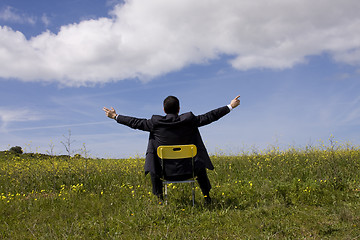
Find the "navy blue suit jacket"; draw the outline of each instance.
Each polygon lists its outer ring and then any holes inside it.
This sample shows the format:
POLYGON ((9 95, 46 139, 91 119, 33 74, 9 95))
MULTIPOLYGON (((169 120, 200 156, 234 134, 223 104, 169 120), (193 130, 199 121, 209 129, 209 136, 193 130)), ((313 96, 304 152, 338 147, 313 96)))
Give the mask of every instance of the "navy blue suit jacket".
POLYGON ((197 146, 198 153, 195 157, 195 168, 206 168, 213 170, 214 168, 201 137, 198 128, 199 127, 209 124, 219 119, 231 111, 226 105, 201 115, 195 116, 191 111, 180 115, 174 114, 167 114, 166 116, 154 115, 149 119, 144 119, 121 115, 117 116, 116 121, 121 124, 128 126, 132 128, 150 132, 145 162, 145 175, 149 172, 155 173, 157 175, 161 175, 161 168, 160 161, 157 155, 157 150, 158 146, 163 145, 193 144, 197 146))

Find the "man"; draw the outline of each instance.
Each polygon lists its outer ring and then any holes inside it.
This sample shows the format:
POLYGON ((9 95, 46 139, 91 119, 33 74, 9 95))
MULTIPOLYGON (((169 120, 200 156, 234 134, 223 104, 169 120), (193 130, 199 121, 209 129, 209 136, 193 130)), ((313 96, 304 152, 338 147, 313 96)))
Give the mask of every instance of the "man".
POLYGON ((195 144, 197 148, 197 154, 194 159, 195 161, 195 173, 200 187, 204 196, 206 203, 211 203, 210 193, 211 185, 206 172, 206 168, 211 170, 215 169, 214 168, 200 135, 198 128, 211 123, 219 119, 224 116, 240 104, 239 95, 232 100, 229 105, 218 108, 202 115, 195 116, 192 112, 189 112, 179 115, 180 107, 179 100, 173 96, 168 96, 163 103, 165 116, 154 115, 149 119, 143 119, 116 114, 116 112, 113 108, 109 109, 105 107, 103 109, 108 117, 113 119, 122 124, 132 128, 150 132, 145 163, 145 174, 150 172, 153 189, 153 194, 157 196, 161 199, 163 198, 162 182, 160 178, 161 174, 161 166, 160 161, 157 155, 157 148, 161 145, 195 144))

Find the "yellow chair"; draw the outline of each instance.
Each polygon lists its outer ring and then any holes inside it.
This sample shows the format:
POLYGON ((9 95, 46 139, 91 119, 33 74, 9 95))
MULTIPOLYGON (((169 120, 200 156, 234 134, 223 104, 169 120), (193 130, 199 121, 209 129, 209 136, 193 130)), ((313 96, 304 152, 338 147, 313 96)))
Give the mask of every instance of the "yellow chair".
POLYGON ((194 162, 194 158, 197 153, 197 149, 195 145, 191 144, 192 145, 171 145, 159 146, 157 149, 157 154, 161 160, 162 172, 162 176, 165 199, 165 203, 167 203, 167 185, 171 183, 192 183, 192 202, 194 207, 195 201, 195 181, 194 162), (167 162, 171 167, 172 173, 168 174, 166 168, 167 162), (177 170, 180 170, 180 175, 175 175, 178 174, 177 170))

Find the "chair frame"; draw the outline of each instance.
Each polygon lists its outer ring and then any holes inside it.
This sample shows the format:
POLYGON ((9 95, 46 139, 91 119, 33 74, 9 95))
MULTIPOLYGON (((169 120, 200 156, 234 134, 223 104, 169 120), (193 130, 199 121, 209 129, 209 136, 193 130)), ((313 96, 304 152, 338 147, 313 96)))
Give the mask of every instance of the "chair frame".
POLYGON ((168 194, 167 185, 173 183, 191 183, 192 187, 192 201, 193 207, 195 204, 195 168, 194 157, 195 157, 197 153, 197 149, 195 145, 191 144, 187 145, 163 145, 158 147, 157 150, 157 154, 161 161, 162 171, 162 176, 163 186, 165 198, 165 204, 167 204, 167 196, 168 194), (165 179, 164 174, 164 169, 165 171, 164 164, 164 160, 171 159, 184 159, 186 158, 191 158, 192 168, 192 177, 185 180, 169 180, 165 179))

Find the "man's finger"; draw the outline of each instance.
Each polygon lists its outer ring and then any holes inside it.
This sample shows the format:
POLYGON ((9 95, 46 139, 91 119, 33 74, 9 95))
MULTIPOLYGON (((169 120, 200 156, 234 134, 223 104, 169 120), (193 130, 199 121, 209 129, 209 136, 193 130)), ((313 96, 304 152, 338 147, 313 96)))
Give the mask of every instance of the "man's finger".
POLYGON ((239 94, 236 98, 235 96, 235 100, 239 100, 237 99, 241 96, 239 94))

